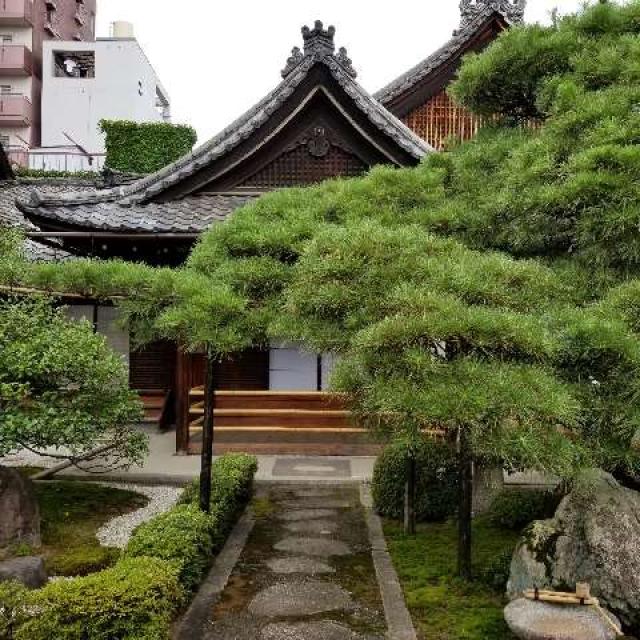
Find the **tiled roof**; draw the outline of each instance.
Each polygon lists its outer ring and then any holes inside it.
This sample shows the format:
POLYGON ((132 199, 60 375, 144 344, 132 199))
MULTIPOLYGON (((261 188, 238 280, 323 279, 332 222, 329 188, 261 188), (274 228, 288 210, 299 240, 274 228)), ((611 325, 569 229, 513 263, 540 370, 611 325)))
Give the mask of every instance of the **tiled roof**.
POLYGON ((201 231, 212 222, 225 218, 230 211, 244 203, 236 197, 218 196, 189 197, 169 203, 158 204, 149 202, 171 187, 181 182, 232 151, 268 121, 285 103, 317 64, 324 65, 358 108, 375 127, 413 158, 420 159, 433 149, 387 110, 355 81, 355 74, 345 49, 334 52, 332 27, 326 32, 319 21, 313 30, 306 28, 303 32, 305 43, 304 53, 296 48, 283 74, 283 81, 261 101, 211 140, 187 155, 157 172, 126 186, 95 192, 54 194, 35 191, 19 202, 20 208, 29 215, 41 220, 48 219, 115 231, 201 231))
POLYGON ((100 202, 81 204, 74 206, 48 206, 33 209, 33 217, 36 222, 41 214, 49 221, 58 222, 73 226, 84 227, 106 232, 175 233, 201 233, 213 224, 224 220, 234 211, 249 202, 257 196, 213 195, 201 195, 168 202, 124 205, 118 202, 100 202))
MULTIPOLYGON (((455 31, 451 39, 440 48, 416 65, 374 94, 374 98, 383 105, 387 105, 400 95, 409 90, 444 64, 465 49, 466 45, 476 36, 480 28, 497 13, 509 24, 520 21, 514 11, 521 9, 514 4, 512 13, 500 7, 505 4, 505 0, 489 1, 479 2, 476 10, 463 21, 459 29, 455 31)), ((507 5, 512 1, 508 0, 507 5)))
MULTIPOLYGON (((0 226, 21 228, 26 231, 36 231, 37 227, 27 220, 24 215, 16 205, 16 200, 27 198, 32 190, 36 188, 41 192, 51 196, 89 190, 97 188, 92 181, 68 179, 20 179, 0 182, 0 226)), ((36 261, 44 261, 68 259, 72 256, 65 251, 28 239, 25 243, 25 254, 28 259, 36 261)))

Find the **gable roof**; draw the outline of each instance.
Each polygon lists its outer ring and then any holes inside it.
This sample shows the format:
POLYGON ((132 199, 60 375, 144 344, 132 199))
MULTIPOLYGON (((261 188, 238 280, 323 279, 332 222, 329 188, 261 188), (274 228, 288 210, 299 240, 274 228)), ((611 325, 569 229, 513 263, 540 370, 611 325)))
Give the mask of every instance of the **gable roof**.
MULTIPOLYGON (((453 67, 440 84, 445 84, 453 75, 457 61, 467 52, 486 43, 478 42, 483 32, 493 25, 500 31, 512 25, 522 23, 524 16, 525 0, 461 0, 461 23, 459 29, 453 32, 453 37, 437 50, 374 94, 375 99, 398 115, 404 116, 406 110, 397 107, 404 97, 419 90, 419 85, 426 84, 430 78, 439 74, 444 67, 453 67)), ((421 97, 424 102, 429 96, 425 95, 421 97)))
POLYGON ((58 224, 125 231, 162 229, 168 231, 201 231, 217 219, 224 219, 228 213, 246 201, 234 194, 220 192, 207 197, 195 194, 219 167, 221 172, 228 170, 223 164, 237 166, 283 131, 311 100, 319 97, 331 103, 357 135, 362 136, 387 162, 402 166, 416 163, 433 149, 387 110, 355 81, 355 73, 344 47, 336 52, 333 40, 335 28, 324 29, 319 20, 312 29, 303 27, 304 52, 295 47, 282 73, 283 81, 262 100, 211 140, 167 167, 130 185, 103 191, 52 196, 38 191, 32 192, 27 200, 20 199, 18 206, 29 217, 41 224, 49 220, 58 224), (346 96, 353 114, 345 112, 343 105, 330 88, 311 75, 320 68, 346 96), (243 145, 254 139, 251 150, 247 151, 243 145), (280 119, 277 127, 272 126, 276 116, 280 119))

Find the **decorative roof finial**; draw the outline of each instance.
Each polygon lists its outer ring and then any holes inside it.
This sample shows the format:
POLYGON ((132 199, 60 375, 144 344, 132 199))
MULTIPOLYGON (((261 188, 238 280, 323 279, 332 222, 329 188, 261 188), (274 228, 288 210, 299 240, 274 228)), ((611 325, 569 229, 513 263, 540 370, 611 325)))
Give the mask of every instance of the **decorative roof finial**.
POLYGON ((330 25, 326 31, 322 21, 316 19, 313 30, 306 26, 302 27, 302 32, 304 43, 304 51, 305 55, 316 54, 332 55, 335 50, 334 38, 335 32, 335 27, 330 25))
POLYGON ((480 15, 491 9, 500 13, 510 22, 514 24, 522 23, 524 20, 524 16, 527 0, 461 0, 460 4, 461 18, 461 29, 467 26, 471 23, 480 15))
POLYGON ((282 72, 282 77, 285 78, 291 74, 305 58, 312 57, 317 60, 321 60, 326 57, 330 56, 343 67, 346 72, 354 79, 357 75, 355 70, 345 48, 342 46, 336 54, 335 47, 334 38, 336 30, 334 26, 330 26, 325 30, 322 21, 316 20, 313 30, 307 26, 302 27, 302 33, 304 44, 304 49, 302 52, 299 47, 294 47, 285 67, 282 72))

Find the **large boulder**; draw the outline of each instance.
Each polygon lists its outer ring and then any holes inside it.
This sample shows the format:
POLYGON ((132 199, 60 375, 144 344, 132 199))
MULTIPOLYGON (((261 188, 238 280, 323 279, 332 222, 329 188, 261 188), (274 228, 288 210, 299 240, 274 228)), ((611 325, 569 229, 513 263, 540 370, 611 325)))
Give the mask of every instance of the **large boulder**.
POLYGON ((590 473, 588 481, 582 482, 561 503, 553 519, 535 522, 525 533, 514 554, 507 589, 510 598, 518 598, 525 589, 534 587, 573 591, 578 582, 589 583, 593 594, 635 632, 640 631, 640 493, 623 487, 610 475, 602 472, 590 473))
POLYGON ((19 557, 8 561, 0 562, 0 582, 5 581, 17 581, 29 588, 34 589, 44 586, 48 580, 43 559, 40 557, 19 557))
POLYGON ((22 542, 35 546, 40 546, 40 518, 38 505, 31 481, 26 478, 14 469, 0 466, 0 548, 18 542, 22 542))

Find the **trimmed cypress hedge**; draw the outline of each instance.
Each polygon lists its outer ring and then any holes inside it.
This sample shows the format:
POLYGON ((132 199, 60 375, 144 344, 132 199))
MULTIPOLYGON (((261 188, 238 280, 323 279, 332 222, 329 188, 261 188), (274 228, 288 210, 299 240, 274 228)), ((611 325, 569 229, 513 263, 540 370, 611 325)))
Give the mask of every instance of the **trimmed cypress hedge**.
POLYGON ((122 557, 114 567, 85 577, 51 583, 42 589, 28 594, 27 610, 38 614, 17 627, 15 640, 167 640, 170 623, 190 592, 196 588, 235 521, 252 494, 253 478, 257 468, 257 459, 251 456, 230 454, 217 459, 212 468, 213 488, 211 515, 200 512, 193 502, 197 497, 197 484, 191 485, 185 490, 180 504, 169 511, 138 527, 134 532, 122 557))
POLYGON ((106 166, 114 170, 127 173, 148 174, 157 171, 190 152, 197 140, 196 132, 192 127, 184 125, 174 125, 167 123, 139 123, 128 121, 102 120, 99 127, 106 136, 106 166))

